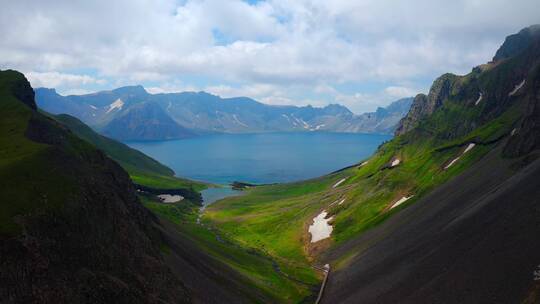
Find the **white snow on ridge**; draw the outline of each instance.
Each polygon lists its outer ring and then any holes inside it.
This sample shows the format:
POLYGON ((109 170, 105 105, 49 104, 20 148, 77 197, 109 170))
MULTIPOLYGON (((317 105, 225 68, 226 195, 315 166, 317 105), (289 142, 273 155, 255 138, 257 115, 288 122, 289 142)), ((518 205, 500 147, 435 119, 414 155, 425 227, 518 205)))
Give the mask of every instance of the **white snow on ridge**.
POLYGON ((526 80, 524 79, 522 82, 515 86, 513 90, 508 94, 508 96, 512 96, 516 94, 523 86, 525 84, 526 80))
POLYGON ((466 153, 472 149, 473 148, 474 148, 476 144, 474 143, 470 143, 466 148, 462 154, 462 155, 466 153))
POLYGON ((344 178, 338 181, 338 182, 334 184, 332 188, 336 188, 337 187, 344 182, 345 182, 346 178, 344 178))
POLYGON ((403 197, 394 203, 390 208, 391 209, 392 209, 402 204, 406 201, 413 197, 415 195, 412 195, 407 197, 405 196, 403 197))
POLYGON ((342 205, 345 201, 346 199, 345 198, 341 200, 338 204, 338 205, 342 205))
POLYGON ((363 162, 360 164, 360 167, 362 167, 368 164, 369 160, 367 160, 363 162))
POLYGON ((509 135, 514 136, 516 134, 517 130, 517 128, 514 128, 511 132, 511 134, 509 135))
POLYGON ((242 122, 237 118, 236 114, 233 114, 233 117, 236 122, 241 125, 245 127, 249 127, 248 125, 242 122))
POLYGON ((483 97, 483 93, 481 92, 480 91, 478 99, 476 100, 475 105, 476 106, 480 103, 483 97))
POLYGON ((468 152, 473 148, 474 148, 476 144, 474 143, 470 143, 463 152, 459 156, 455 158, 443 168, 446 170, 447 169, 456 163, 464 154, 468 152))
POLYGON ((111 112, 111 111, 116 109, 121 110, 124 105, 124 103, 120 98, 118 99, 109 105, 109 109, 105 112, 107 113, 111 112))
POLYGON ((319 124, 321 125, 317 125, 315 128, 311 128, 310 131, 315 131, 320 129, 320 128, 325 126, 325 124, 319 124))
POLYGON ((333 217, 326 219, 327 213, 324 209, 320 214, 313 218, 313 224, 309 226, 308 230, 311 235, 311 244, 330 237, 333 227, 327 223, 333 219, 333 217))
POLYGON ((391 166, 392 167, 394 167, 400 164, 401 160, 396 158, 396 159, 392 161, 391 166))
POLYGON ((445 170, 452 166, 452 165, 460 159, 460 156, 455 158, 443 168, 445 169, 445 170))

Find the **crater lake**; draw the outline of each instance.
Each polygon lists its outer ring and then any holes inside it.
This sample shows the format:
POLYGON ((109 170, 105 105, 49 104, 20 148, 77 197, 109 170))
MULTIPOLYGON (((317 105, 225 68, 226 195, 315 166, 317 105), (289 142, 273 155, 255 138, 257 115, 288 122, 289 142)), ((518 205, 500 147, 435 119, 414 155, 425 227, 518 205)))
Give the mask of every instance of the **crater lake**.
POLYGON ((228 184, 234 181, 239 181, 258 184, 290 182, 317 177, 354 164, 370 156, 380 144, 392 138, 392 135, 343 133, 312 132, 294 133, 225 134, 215 135, 209 135, 179 140, 136 142, 126 142, 130 146, 139 150, 172 168, 178 176, 218 184, 228 184))

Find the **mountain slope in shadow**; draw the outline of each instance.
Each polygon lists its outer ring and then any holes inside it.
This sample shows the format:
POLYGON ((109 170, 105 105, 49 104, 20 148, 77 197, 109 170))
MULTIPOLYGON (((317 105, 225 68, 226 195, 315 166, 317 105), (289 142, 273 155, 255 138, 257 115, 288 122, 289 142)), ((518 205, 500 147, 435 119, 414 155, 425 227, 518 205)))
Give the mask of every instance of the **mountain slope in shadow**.
POLYGON ((249 286, 237 273, 206 253, 168 223, 159 219, 142 205, 132 182, 123 168, 86 141, 80 139, 60 123, 38 112, 33 98, 34 92, 23 75, 14 71, 0 71, 0 109, 3 116, 0 122, 0 281, 0 298, 2 303, 198 303, 244 302, 248 299, 265 299, 254 289, 248 290, 249 286))

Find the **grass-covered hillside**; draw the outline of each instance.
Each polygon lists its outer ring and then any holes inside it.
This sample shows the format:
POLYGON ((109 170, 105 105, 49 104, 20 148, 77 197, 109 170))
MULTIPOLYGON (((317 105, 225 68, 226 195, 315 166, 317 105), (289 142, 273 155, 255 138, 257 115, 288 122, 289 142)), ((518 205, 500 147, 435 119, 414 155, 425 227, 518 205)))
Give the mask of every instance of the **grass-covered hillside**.
POLYGON ((135 189, 128 176, 123 169, 86 141, 80 139, 60 124, 36 111, 32 87, 21 73, 9 70, 0 72, 0 176, 0 279, 0 300, 10 303, 52 303, 141 302, 166 301, 190 302, 190 294, 179 279, 173 276, 160 255, 159 244, 163 241, 155 227, 156 220, 138 201, 135 189))
POLYGON ((205 189, 208 186, 204 183, 177 177, 174 176, 174 171, 166 166, 137 150, 131 148, 124 144, 117 141, 101 135, 97 133, 78 119, 66 114, 53 115, 52 117, 67 127, 80 138, 85 140, 100 149, 117 162, 129 173, 131 178, 135 183, 152 188, 169 189, 183 188, 198 191, 205 189))
MULTIPOLYGON (((283 270, 265 253, 246 248, 199 223, 198 214, 200 206, 187 199, 173 204, 162 203, 153 196, 137 192, 127 172, 107 155, 123 160, 123 165, 129 168, 133 161, 141 161, 149 172, 161 170, 164 176, 171 176, 166 168, 134 150, 95 134, 85 126, 64 116, 59 119, 71 129, 37 110, 30 85, 23 75, 15 71, 0 71, 0 109, 3 114, 0 124, 0 246, 0 299, 16 303, 264 303, 300 302, 317 288, 318 278, 314 278, 310 284, 300 283, 283 270)), ((178 181, 171 177, 171 184, 160 183, 158 187, 177 187, 178 181)))
MULTIPOLYGON (((307 280, 310 276, 309 265, 319 262, 321 252, 332 251, 363 234, 417 201, 438 187, 464 172, 502 142, 521 139, 534 141, 525 135, 529 131, 519 126, 525 121, 532 102, 538 92, 536 85, 540 76, 540 39, 533 39, 529 47, 508 55, 504 58, 475 68, 469 74, 462 76, 446 74, 435 81, 429 93, 417 95, 408 115, 404 118, 395 138, 379 147, 375 154, 352 167, 320 178, 291 184, 265 186, 248 189, 243 196, 228 198, 216 203, 206 210, 204 217, 222 233, 247 246, 267 252, 283 265, 304 265, 306 269, 302 277, 307 280), (333 230, 330 238, 312 244, 308 228, 321 210, 327 210, 333 230)), ((341 254, 331 261, 334 271, 346 267, 358 250, 343 249, 341 254)))

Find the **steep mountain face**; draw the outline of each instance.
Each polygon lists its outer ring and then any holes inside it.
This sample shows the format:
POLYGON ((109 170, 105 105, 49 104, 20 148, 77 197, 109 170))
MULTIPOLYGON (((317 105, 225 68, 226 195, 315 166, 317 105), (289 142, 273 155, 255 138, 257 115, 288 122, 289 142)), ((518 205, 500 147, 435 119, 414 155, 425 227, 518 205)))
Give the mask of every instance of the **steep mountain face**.
POLYGON ((404 134, 415 128, 450 139, 460 136, 497 117, 510 108, 525 90, 533 84, 534 79, 526 79, 534 72, 538 59, 540 35, 540 26, 532 26, 523 30, 518 34, 509 36, 498 51, 494 61, 474 68, 472 72, 464 76, 446 74, 438 78, 433 84, 427 96, 420 94, 416 96, 410 111, 400 122, 394 134, 399 135, 404 134), (434 116, 443 118, 443 115, 452 115, 452 124, 446 116, 447 122, 442 121, 440 126, 435 126, 435 117, 428 121, 424 118, 433 116, 434 112, 440 112, 434 116), (440 132, 442 127, 445 132, 440 132))
POLYGON ((534 42, 539 39, 538 37, 540 34, 540 25, 534 25, 523 29, 519 32, 510 36, 506 37, 505 41, 501 47, 497 51, 493 59, 494 62, 509 58, 519 54, 529 47, 534 42))
POLYGON ((120 303, 189 302, 189 293, 167 267, 161 256, 159 248, 161 241, 155 226, 156 220, 138 201, 134 188, 127 174, 119 166, 90 145, 76 137, 56 122, 38 113, 32 100, 33 90, 22 74, 12 71, 0 72, 0 107, 6 118, 2 118, 0 129, 2 141, 10 142, 1 145, 0 177, 2 181, 0 188, 1 227, 0 232, 0 298, 8 303, 75 303, 115 302, 120 303))
POLYGON ((152 102, 144 102, 135 104, 125 111, 110 121, 101 131, 106 135, 121 140, 151 140, 176 139, 189 137, 194 135, 194 133, 178 124, 167 115, 160 106, 152 102))
MULTIPOLYGON (((540 251, 539 233, 540 193, 540 27, 532 26, 506 39, 492 62, 476 68, 466 76, 444 75, 435 81, 428 95, 417 95, 409 112, 396 131, 396 138, 382 147, 369 162, 376 162, 380 155, 390 154, 390 160, 399 159, 399 166, 393 167, 383 177, 381 171, 367 175, 366 179, 375 178, 379 185, 389 182, 385 188, 399 193, 383 211, 390 218, 372 229, 342 242, 327 252, 322 260, 336 266, 329 280, 322 303, 357 303, 360 298, 365 303, 536 303, 540 300, 539 261, 536 252, 540 251), (411 198, 408 202, 397 208, 394 202, 400 197, 411 198), (401 185, 400 176, 407 176, 401 185), (392 215, 390 210, 396 207, 397 211, 392 215)), ((340 212, 333 215, 338 230, 340 212)))
POLYGON ((77 117, 103 133, 118 139, 136 139, 140 140, 181 138, 193 135, 188 129, 200 134, 209 132, 242 133, 288 131, 323 131, 346 132, 392 133, 397 123, 407 112, 411 99, 400 100, 385 108, 379 108, 377 112, 355 115, 345 107, 333 104, 323 108, 286 106, 272 106, 263 104, 248 98, 222 98, 203 92, 196 93, 191 92, 164 94, 148 94, 141 86, 120 88, 115 90, 80 96, 61 96, 51 89, 36 89, 36 98, 38 105, 47 111, 55 114, 64 113, 77 117))

